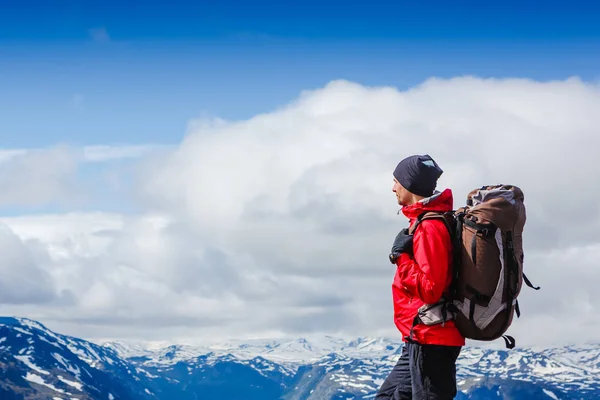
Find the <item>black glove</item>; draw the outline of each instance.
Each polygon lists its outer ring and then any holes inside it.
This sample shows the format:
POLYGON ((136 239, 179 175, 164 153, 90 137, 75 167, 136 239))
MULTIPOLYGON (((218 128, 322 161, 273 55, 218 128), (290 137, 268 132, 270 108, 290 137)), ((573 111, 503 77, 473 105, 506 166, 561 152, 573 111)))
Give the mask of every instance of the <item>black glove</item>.
POLYGON ((392 264, 395 264, 397 259, 402 253, 406 253, 412 256, 413 252, 413 235, 408 235, 408 227, 399 232, 394 241, 392 247, 391 252, 389 255, 389 259, 392 264))

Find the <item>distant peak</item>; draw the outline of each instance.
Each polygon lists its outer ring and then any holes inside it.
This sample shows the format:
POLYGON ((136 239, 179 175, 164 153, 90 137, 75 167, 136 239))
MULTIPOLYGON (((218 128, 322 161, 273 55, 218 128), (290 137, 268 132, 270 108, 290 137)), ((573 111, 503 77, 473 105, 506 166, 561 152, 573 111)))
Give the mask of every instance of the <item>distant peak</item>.
POLYGON ((48 331, 48 328, 38 322, 28 318, 20 318, 22 317, 16 318, 17 317, 0 316, 0 325, 11 326, 17 326, 23 328, 30 328, 37 329, 43 331, 48 331))
POLYGON ((10 325, 8 326, 15 325, 21 325, 19 319, 13 317, 1 316, 0 317, 0 325, 10 325))
POLYGON ((21 325, 26 327, 35 328, 44 331, 48 331, 48 329, 42 324, 37 321, 27 318, 17 318, 21 325))

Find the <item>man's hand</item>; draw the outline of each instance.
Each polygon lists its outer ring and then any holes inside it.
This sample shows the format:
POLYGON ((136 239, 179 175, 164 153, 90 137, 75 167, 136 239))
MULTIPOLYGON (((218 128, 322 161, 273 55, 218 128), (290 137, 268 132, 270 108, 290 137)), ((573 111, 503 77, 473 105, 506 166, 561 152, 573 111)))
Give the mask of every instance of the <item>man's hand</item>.
POLYGON ((408 227, 399 232, 394 241, 392 247, 391 252, 389 255, 389 259, 392 264, 395 264, 397 259, 402 253, 413 254, 413 235, 408 235, 408 227))

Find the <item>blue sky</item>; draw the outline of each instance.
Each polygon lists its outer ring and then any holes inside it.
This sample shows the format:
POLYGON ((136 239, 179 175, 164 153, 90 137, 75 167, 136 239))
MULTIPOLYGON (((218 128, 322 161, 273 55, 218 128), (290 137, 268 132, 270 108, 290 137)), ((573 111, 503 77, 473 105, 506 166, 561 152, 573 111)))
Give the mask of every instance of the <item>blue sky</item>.
POLYGON ((131 143, 176 143, 181 139, 189 119, 203 114, 238 120, 273 109, 294 99, 302 90, 320 87, 333 79, 346 79, 369 85, 391 85, 406 88, 433 76, 447 77, 468 74, 497 77, 512 76, 549 80, 577 75, 587 80, 597 80, 600 61, 600 7, 592 2, 529 2, 504 2, 486 6, 476 2, 428 2, 428 6, 406 2, 372 3, 368 6, 341 2, 304 1, 286 5, 282 2, 188 2, 41 1, 3 2, 0 20, 0 137, 3 147, 38 147, 62 143, 78 145, 131 143))

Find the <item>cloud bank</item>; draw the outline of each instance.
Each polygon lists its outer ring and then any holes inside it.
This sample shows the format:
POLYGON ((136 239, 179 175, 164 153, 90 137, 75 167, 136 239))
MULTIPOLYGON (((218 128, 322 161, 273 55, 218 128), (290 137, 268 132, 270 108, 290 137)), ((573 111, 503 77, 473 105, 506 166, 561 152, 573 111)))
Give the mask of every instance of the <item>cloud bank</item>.
POLYGON ((148 158, 169 150, 169 146, 147 144, 143 145, 98 145, 81 147, 58 145, 45 148, 22 149, 0 149, 0 207, 17 207, 23 209, 36 211, 60 208, 70 210, 76 210, 85 205, 96 202, 98 194, 106 195, 115 187, 124 186, 131 173, 128 163, 137 162, 143 157, 148 158))
POLYGON ((335 81, 323 88, 306 92, 281 108, 245 121, 194 120, 181 143, 163 157, 140 161, 140 173, 134 187, 147 214, 137 216, 72 214, 64 217, 65 233, 55 233, 48 219, 26 225, 21 217, 4 221, 18 234, 41 240, 52 262, 39 268, 52 269, 56 293, 62 293, 70 308, 59 308, 32 298, 34 305, 2 306, 1 311, 46 317, 77 335, 132 336, 146 339, 302 335, 313 333, 398 336, 392 321, 391 284, 395 269, 386 259, 395 234, 407 224, 392 195, 392 171, 400 159, 414 153, 430 153, 444 170, 438 188, 452 188, 457 208, 471 189, 485 184, 510 183, 523 188, 529 218, 525 230, 526 274, 543 289, 535 293, 525 287, 520 302, 523 315, 510 330, 521 345, 593 340, 600 327, 600 302, 594 294, 597 281, 593 275, 600 251, 600 207, 595 199, 600 191, 597 128, 600 124, 600 87, 574 79, 550 83, 519 79, 481 79, 469 77, 448 80, 433 79, 404 92, 391 87, 366 87, 346 81, 335 81))

